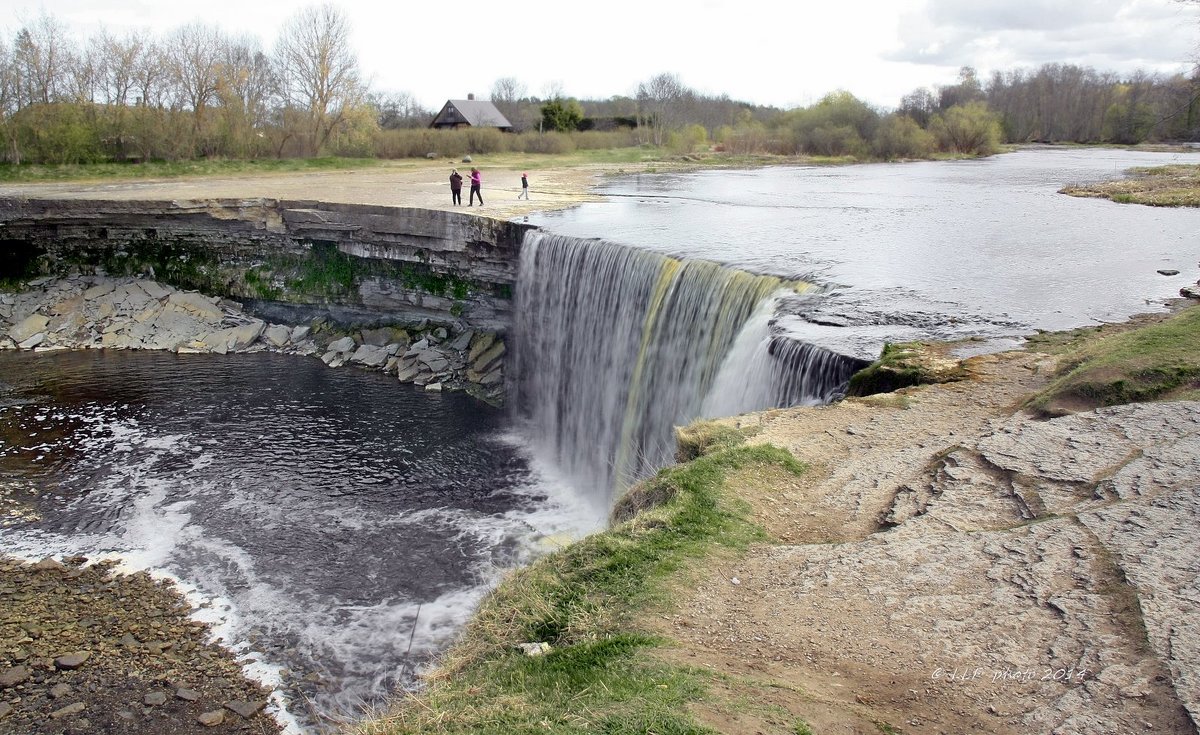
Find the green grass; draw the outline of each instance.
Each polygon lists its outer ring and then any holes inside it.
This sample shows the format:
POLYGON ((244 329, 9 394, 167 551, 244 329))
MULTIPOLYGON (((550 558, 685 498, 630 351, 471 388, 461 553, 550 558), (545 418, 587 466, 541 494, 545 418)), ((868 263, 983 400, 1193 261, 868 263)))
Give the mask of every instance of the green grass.
POLYGON ((1055 380, 1027 404, 1029 408, 1052 415, 1096 407, 1144 401, 1174 399, 1196 399, 1200 394, 1200 306, 1193 306, 1161 322, 1087 341, 1077 341, 1065 352, 1062 365, 1055 380))
POLYGON ((108 179, 176 178, 181 177, 338 170, 375 167, 388 163, 379 159, 323 157, 307 159, 271 159, 237 160, 215 159, 170 162, 156 161, 141 163, 116 163, 69 165, 22 165, 0 164, 0 182, 49 182, 108 179))
POLYGON ((711 674, 662 663, 651 652, 665 641, 637 630, 636 617, 669 602, 669 588, 700 559, 723 550, 740 550, 753 541, 766 539, 762 530, 747 520, 749 508, 723 491, 728 475, 763 465, 779 466, 800 474, 804 468, 787 452, 774 446, 726 447, 688 463, 663 470, 645 483, 666 501, 605 532, 594 534, 513 574, 486 599, 423 693, 404 702, 392 714, 362 723, 357 731, 369 735, 408 733, 709 733, 689 717, 685 705, 702 697, 711 674), (530 658, 515 648, 521 642, 549 642, 554 649, 548 655, 530 658))
POLYGON ((1063 188, 1059 192, 1075 196, 1107 198, 1116 203, 1171 207, 1191 207, 1200 206, 1200 164, 1174 164, 1163 166, 1130 168, 1125 179, 1084 185, 1071 185, 1063 188))
POLYGON ((922 384, 950 382, 964 378, 966 373, 957 361, 939 360, 923 343, 905 343, 885 344, 879 360, 851 376, 847 396, 865 396, 893 391, 906 387, 922 384))

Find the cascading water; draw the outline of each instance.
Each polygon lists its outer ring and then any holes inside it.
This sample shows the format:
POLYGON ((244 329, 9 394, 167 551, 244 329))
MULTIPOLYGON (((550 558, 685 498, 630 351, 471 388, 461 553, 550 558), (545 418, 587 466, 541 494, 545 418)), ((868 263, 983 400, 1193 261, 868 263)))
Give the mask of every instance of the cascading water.
POLYGON ((730 415, 769 407, 824 402, 847 380, 854 367, 828 352, 822 360, 814 359, 815 352, 771 335, 768 323, 776 295, 817 290, 813 284, 752 274, 706 261, 681 260, 612 243, 532 231, 524 239, 515 302, 512 402, 532 438, 535 451, 545 454, 581 490, 609 501, 639 478, 669 463, 674 445, 672 428, 704 415, 730 415))

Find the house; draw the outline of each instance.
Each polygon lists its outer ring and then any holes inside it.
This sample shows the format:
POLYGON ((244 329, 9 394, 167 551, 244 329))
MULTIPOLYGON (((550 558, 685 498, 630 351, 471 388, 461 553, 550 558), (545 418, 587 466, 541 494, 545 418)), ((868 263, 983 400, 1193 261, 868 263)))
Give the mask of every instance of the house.
POLYGON ((467 100, 448 100, 430 124, 430 128, 443 129, 454 129, 470 127, 486 127, 497 128, 506 132, 512 130, 512 125, 491 101, 476 100, 473 94, 469 94, 467 100))

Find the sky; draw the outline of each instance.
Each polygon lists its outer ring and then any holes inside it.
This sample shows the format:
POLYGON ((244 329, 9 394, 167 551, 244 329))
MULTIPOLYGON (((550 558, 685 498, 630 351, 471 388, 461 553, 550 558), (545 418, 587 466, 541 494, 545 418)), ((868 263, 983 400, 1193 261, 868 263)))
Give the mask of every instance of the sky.
MULTIPOLYGON (((839 88, 882 108, 893 108, 913 89, 954 83, 960 66, 974 66, 983 80, 993 71, 1035 67, 1054 61, 1121 73, 1141 70, 1167 74, 1190 71, 1200 56, 1200 2, 1171 0, 828 0, 818 3, 807 0, 611 0, 590 4, 558 0, 426 0, 336 0, 331 3, 349 18, 360 68, 374 92, 408 92, 425 108, 436 111, 448 99, 487 98, 496 79, 514 77, 530 95, 544 97, 555 86, 570 98, 593 99, 634 94, 637 84, 665 71, 699 92, 784 108, 809 105, 839 88)), ((275 0, 0 0, 0 29, 8 46, 19 27, 47 13, 66 25, 75 41, 82 41, 102 28, 118 35, 139 29, 161 37, 183 24, 198 21, 220 27, 227 35, 254 35, 268 52, 283 22, 307 3, 275 0)))

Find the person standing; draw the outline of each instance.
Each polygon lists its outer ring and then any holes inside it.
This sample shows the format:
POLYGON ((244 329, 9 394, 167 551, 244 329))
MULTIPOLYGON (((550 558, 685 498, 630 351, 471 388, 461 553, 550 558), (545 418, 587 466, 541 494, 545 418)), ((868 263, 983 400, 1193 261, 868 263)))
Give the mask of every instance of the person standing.
POLYGON ((476 195, 478 195, 480 207, 484 204, 481 191, 481 172, 475 168, 471 168, 471 181, 469 201, 469 206, 473 206, 476 195))
POLYGON ((463 178, 455 168, 450 175, 450 186, 452 194, 452 203, 457 206, 461 206, 461 191, 463 178))
POLYGON ((528 182, 527 173, 522 173, 521 180, 522 190, 520 194, 518 195, 518 199, 522 199, 529 200, 529 186, 528 182))

